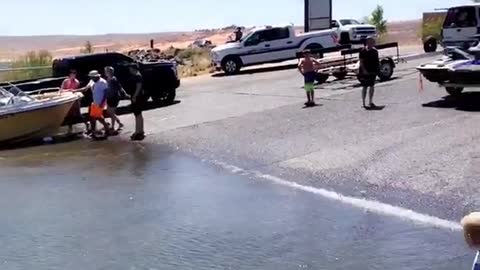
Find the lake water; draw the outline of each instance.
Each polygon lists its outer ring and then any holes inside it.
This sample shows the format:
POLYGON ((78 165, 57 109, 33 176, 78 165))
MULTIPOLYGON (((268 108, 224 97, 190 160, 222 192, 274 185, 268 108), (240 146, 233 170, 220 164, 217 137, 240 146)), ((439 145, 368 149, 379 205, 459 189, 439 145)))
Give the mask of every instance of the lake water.
POLYGON ((0 152, 0 269, 5 270, 74 270, 123 269, 127 270, 180 269, 270 269, 274 270, 289 269, 469 269, 473 254, 465 248, 461 233, 421 226, 394 218, 381 216, 327 200, 318 196, 268 182, 237 175, 161 146, 129 143, 119 140, 96 142, 83 140, 70 143, 0 152))

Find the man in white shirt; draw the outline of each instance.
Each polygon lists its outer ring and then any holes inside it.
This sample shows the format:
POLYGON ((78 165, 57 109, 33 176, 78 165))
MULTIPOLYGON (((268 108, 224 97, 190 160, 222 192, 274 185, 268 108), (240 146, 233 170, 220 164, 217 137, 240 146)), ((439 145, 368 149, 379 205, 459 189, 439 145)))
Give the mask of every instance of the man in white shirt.
POLYGON ((108 125, 105 120, 103 115, 103 111, 106 105, 106 96, 108 88, 108 84, 106 80, 102 78, 99 72, 93 69, 89 74, 91 80, 85 88, 81 89, 82 91, 91 90, 92 94, 93 101, 90 107, 90 112, 89 112, 91 124, 92 132, 92 138, 97 138, 96 129, 96 121, 98 121, 104 126, 105 132, 104 136, 108 137, 110 130, 108 125))

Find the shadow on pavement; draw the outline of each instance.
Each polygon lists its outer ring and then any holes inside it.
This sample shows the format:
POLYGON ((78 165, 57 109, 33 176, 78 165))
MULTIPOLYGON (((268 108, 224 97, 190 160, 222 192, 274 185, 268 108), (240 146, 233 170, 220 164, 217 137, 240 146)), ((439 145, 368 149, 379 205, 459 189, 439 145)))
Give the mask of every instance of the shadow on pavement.
POLYGON ((381 111, 387 106, 377 106, 373 107, 366 107, 365 109, 368 111, 381 111))
POLYGON ((424 107, 440 108, 453 109, 464 111, 468 111, 475 112, 480 111, 480 92, 466 92, 468 93, 463 93, 457 96, 446 96, 439 100, 423 104, 421 105, 424 107))
POLYGON ((260 73, 264 73, 278 71, 284 70, 293 69, 297 68, 297 64, 290 64, 288 65, 276 66, 272 67, 268 67, 252 69, 248 69, 242 70, 238 73, 234 75, 228 75, 222 72, 223 73, 217 73, 210 75, 213 77, 226 77, 231 76, 246 75, 260 73))
POLYGON ((316 103, 312 105, 305 105, 301 108, 303 109, 305 109, 321 106, 323 106, 323 104, 320 104, 316 103))
POLYGON ((44 141, 44 139, 40 139, 30 140, 18 143, 14 143, 6 145, 0 146, 0 151, 13 150, 40 146, 52 144, 58 144, 67 143, 83 139, 85 138, 82 131, 82 133, 75 133, 67 135, 68 134, 62 134, 55 136, 51 137, 51 141, 44 141))
MULTIPOLYGON (((354 83, 348 86, 355 88, 362 87, 361 83, 358 80, 356 76, 349 76, 345 79, 336 79, 332 81, 328 82, 329 83, 333 83, 342 82, 346 80, 346 79, 350 79, 354 81, 354 83)), ((403 78, 400 76, 394 76, 390 78, 385 80, 377 80, 375 83, 376 86, 379 85, 381 86, 383 83, 386 83, 397 80, 403 78)), ((322 84, 317 84, 320 85, 322 84)))

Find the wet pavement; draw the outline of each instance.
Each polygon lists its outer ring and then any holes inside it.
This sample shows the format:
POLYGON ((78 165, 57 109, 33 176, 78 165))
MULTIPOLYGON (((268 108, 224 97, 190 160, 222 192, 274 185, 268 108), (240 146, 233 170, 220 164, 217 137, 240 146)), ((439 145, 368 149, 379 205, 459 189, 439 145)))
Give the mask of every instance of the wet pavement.
POLYGON ((304 269, 469 269, 473 254, 466 249, 461 232, 434 228, 361 210, 308 193, 263 180, 234 174, 216 166, 162 146, 146 143, 126 143, 118 139, 105 142, 91 142, 84 140, 61 144, 0 152, 0 244, 0 270, 32 269, 40 270, 69 269, 73 270, 106 269, 304 269))

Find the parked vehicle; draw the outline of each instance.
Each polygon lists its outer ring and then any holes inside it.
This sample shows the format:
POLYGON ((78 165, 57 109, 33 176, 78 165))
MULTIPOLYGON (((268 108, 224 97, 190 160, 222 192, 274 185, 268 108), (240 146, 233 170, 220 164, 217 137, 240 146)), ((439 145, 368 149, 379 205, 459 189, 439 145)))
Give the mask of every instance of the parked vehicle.
MULTIPOLYGON (((169 61, 145 62, 140 62, 120 53, 99 53, 56 59, 53 63, 53 77, 63 77, 68 75, 71 69, 77 70, 77 76, 82 86, 87 84, 89 80, 88 76, 88 72, 92 70, 96 70, 103 72, 104 66, 110 66, 114 67, 116 76, 124 87, 128 94, 133 94, 135 90, 135 86, 130 81, 131 76, 127 68, 132 64, 137 64, 144 79, 144 89, 147 95, 155 102, 168 104, 174 101, 176 94, 176 89, 180 86, 180 81, 178 77, 176 63, 169 61)), ((86 99, 89 100, 89 95, 86 95, 86 99)))
POLYGON ((190 48, 208 48, 210 49, 215 47, 215 46, 210 40, 202 39, 198 39, 193 42, 193 43, 188 46, 190 48))
MULTIPOLYGON (((117 77, 129 94, 133 94, 135 86, 130 83, 131 76, 127 68, 132 64, 137 64, 144 79, 144 89, 149 97, 155 102, 163 104, 168 104, 174 101, 176 94, 176 90, 180 84, 180 80, 177 74, 177 67, 175 62, 162 60, 154 62, 147 62, 137 61, 127 56, 120 53, 110 52, 112 53, 100 53, 83 55, 54 59, 52 67, 52 78, 45 78, 37 80, 18 81, 12 83, 25 92, 34 91, 43 88, 59 87, 64 78, 69 74, 72 69, 77 70, 77 76, 83 88, 89 81, 88 74, 90 70, 96 70, 103 72, 105 66, 111 66, 115 68, 115 72, 117 77)), ((91 94, 87 92, 82 100, 82 104, 87 106, 91 101, 91 94)), ((0 84, 0 86, 9 87, 8 84, 0 84)))
POLYGON ((442 34, 442 40, 441 42, 444 47, 449 46, 460 46, 467 48, 474 45, 477 41, 475 35, 479 34, 480 20, 480 4, 468 4, 470 5, 457 6, 449 8, 443 25, 442 34))
POLYGON ((229 43, 218 46, 212 50, 211 55, 212 61, 217 70, 222 70, 227 74, 234 74, 239 72, 242 67, 261 64, 279 62, 295 59, 297 53, 305 49, 311 49, 328 48, 337 46, 337 36, 336 31, 331 29, 306 33, 296 35, 293 25, 285 25, 281 26, 268 26, 256 28, 242 38, 239 42, 229 43))
POLYGON ((339 37, 339 44, 363 44, 367 37, 371 36, 376 37, 377 35, 376 26, 368 24, 363 24, 353 19, 342 19, 338 20, 332 20, 331 25, 332 29, 336 30, 339 37))
MULTIPOLYGON (((456 6, 448 8, 446 12, 438 12, 436 16, 444 16, 441 32, 440 39, 434 35, 430 34, 424 38, 424 47, 426 52, 432 52, 436 50, 439 42, 443 47, 452 46, 468 48, 475 45, 477 41, 475 35, 480 34, 479 30, 480 28, 480 4, 468 4, 466 5, 456 6)), ((424 14, 424 25, 426 20, 424 14)))
POLYGON ((422 28, 422 40, 424 47, 424 51, 427 53, 434 52, 437 50, 438 46, 442 39, 442 30, 445 19, 447 14, 446 10, 444 11, 427 12, 423 13, 422 28))

